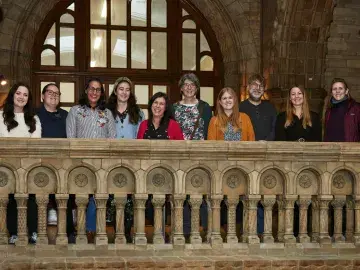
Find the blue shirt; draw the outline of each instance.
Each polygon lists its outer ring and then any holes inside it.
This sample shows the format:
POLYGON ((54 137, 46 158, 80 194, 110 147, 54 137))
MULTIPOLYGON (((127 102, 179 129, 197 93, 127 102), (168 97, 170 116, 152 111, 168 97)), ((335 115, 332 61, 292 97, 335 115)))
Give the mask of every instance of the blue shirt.
POLYGON ((116 138, 121 139, 136 139, 139 126, 142 121, 145 117, 143 112, 141 110, 140 113, 140 118, 137 124, 133 124, 129 122, 129 114, 127 114, 125 120, 124 118, 123 124, 120 120, 119 116, 117 116, 115 120, 116 126, 116 134, 117 134, 116 138))
POLYGON ((39 109, 37 113, 41 123, 42 131, 41 137, 44 138, 66 138, 66 120, 68 113, 68 112, 64 110, 59 108, 56 112, 48 112, 45 108, 43 104, 39 109))

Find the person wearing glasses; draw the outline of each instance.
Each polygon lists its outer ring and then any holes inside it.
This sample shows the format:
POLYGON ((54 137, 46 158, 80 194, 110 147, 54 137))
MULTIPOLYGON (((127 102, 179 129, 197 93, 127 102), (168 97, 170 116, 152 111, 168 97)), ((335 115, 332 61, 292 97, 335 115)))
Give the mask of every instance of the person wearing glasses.
POLYGON ((79 104, 71 108, 66 120, 66 130, 68 138, 116 138, 116 126, 111 111, 105 108, 105 93, 102 82, 97 78, 91 78, 86 85, 83 97, 79 100, 79 104))
POLYGON ((265 81, 263 77, 259 74, 254 74, 249 78, 248 82, 248 86, 249 98, 239 104, 239 111, 246 114, 250 117, 254 130, 255 136, 255 140, 258 141, 262 140, 269 141, 273 141, 275 137, 275 126, 277 114, 275 107, 268 101, 262 99, 264 92, 265 81))
POLYGON ((61 93, 57 85, 53 83, 48 83, 42 90, 42 96, 43 102, 42 106, 38 110, 37 114, 41 122, 42 130, 42 138, 66 138, 66 120, 68 112, 58 107, 59 106, 61 93))

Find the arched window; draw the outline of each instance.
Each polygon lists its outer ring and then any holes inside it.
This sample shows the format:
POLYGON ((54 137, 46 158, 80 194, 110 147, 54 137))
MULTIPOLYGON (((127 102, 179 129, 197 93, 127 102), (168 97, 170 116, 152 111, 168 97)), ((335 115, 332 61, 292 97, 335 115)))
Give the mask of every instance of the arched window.
POLYGON ((61 101, 63 108, 67 109, 76 104, 82 92, 86 81, 91 77, 99 77, 103 80, 107 95, 111 94, 113 84, 119 76, 128 76, 135 83, 135 93, 142 108, 146 108, 150 95, 160 91, 166 92, 174 103, 180 98, 177 84, 181 75, 187 72, 193 72, 197 74, 201 83, 200 97, 213 106, 217 94, 223 85, 223 65, 220 50, 214 34, 204 17, 188 1, 182 0, 71 0, 59 2, 46 18, 39 31, 33 51, 33 85, 37 106, 41 101, 41 90, 44 85, 50 82, 55 82, 59 84, 62 92, 61 101))

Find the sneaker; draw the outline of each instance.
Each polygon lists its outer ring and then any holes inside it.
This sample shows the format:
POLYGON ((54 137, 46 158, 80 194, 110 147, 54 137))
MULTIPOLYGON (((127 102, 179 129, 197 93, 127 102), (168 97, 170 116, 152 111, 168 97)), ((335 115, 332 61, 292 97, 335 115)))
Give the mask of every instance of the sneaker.
POLYGON ((32 244, 36 244, 37 238, 37 233, 35 232, 34 231, 29 239, 29 243, 32 244))
POLYGON ((9 237, 9 239, 8 243, 11 244, 15 244, 15 242, 16 242, 18 238, 17 235, 11 235, 13 236, 9 237))

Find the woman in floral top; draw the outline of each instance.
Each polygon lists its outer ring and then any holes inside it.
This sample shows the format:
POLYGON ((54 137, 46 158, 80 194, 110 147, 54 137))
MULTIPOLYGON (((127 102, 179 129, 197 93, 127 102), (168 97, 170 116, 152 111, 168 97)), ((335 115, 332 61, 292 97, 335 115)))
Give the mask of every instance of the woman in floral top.
POLYGON ((212 112, 209 104, 197 98, 200 88, 200 84, 199 80, 195 74, 190 73, 182 76, 179 82, 179 87, 181 92, 182 100, 174 104, 174 115, 175 119, 180 125, 182 129, 183 135, 185 140, 206 140, 207 138, 208 125, 212 115, 212 112))
POLYGON ((105 93, 102 82, 97 77, 89 80, 85 88, 85 96, 79 101, 80 105, 77 105, 71 108, 66 120, 66 129, 68 138, 116 138, 116 128, 114 119, 110 110, 105 108, 105 93))
POLYGON ((238 107, 237 97, 235 91, 228 87, 221 89, 217 99, 216 116, 212 117, 209 125, 208 134, 208 139, 211 140, 239 141, 254 141, 255 137, 253 127, 249 116, 244 113, 240 113, 238 107))

